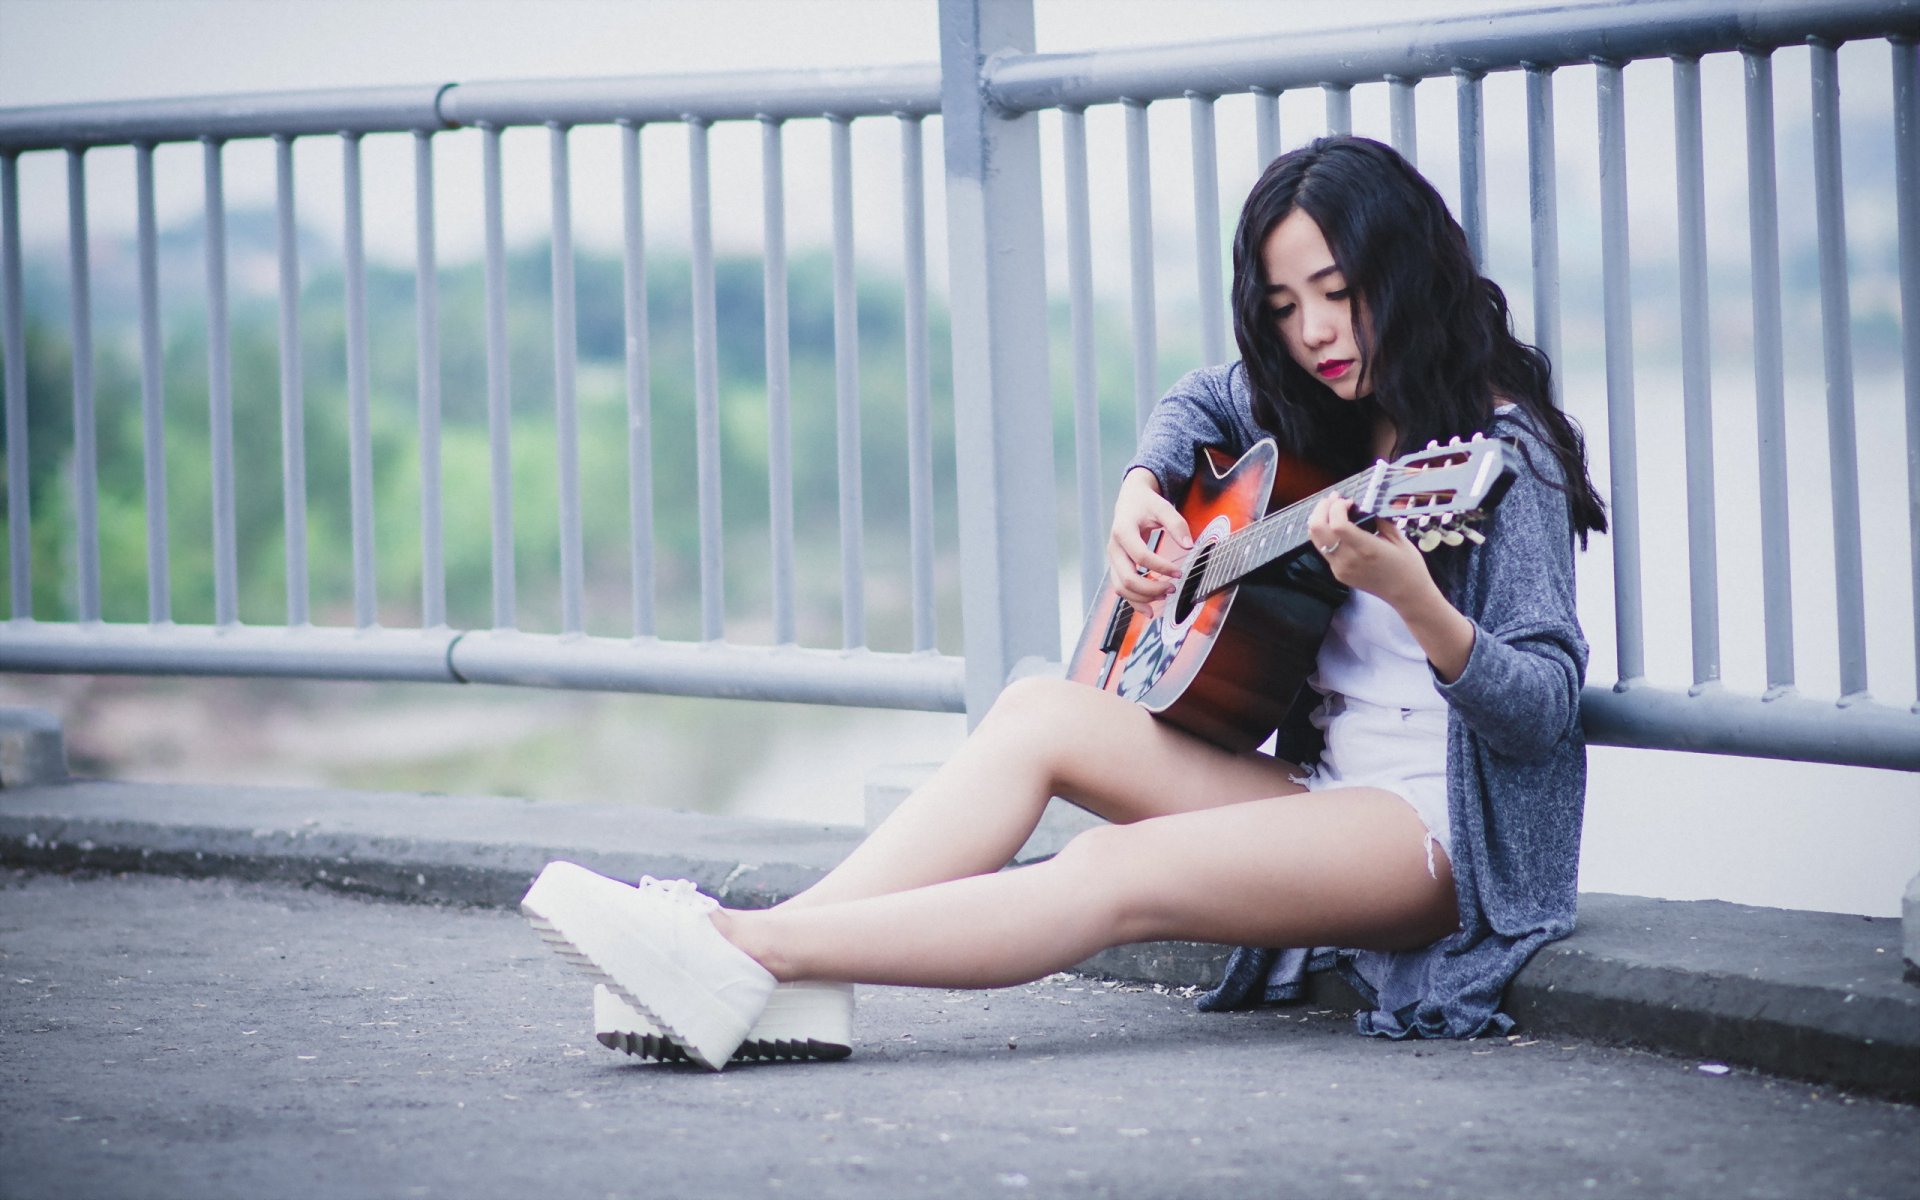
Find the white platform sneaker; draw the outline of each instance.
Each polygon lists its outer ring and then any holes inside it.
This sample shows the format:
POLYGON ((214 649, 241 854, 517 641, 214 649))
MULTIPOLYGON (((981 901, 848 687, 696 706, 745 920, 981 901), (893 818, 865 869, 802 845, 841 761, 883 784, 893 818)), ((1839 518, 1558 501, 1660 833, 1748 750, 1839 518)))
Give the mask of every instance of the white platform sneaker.
MULTIPOLYGON (((854 1007, 853 985, 828 982, 779 983, 745 1041, 735 1050, 731 1061, 831 1061, 847 1058, 852 1052, 851 1030, 854 1007)), ((603 1046, 645 1059, 666 1062, 686 1061, 686 1051, 603 983, 594 988, 594 1026, 597 1039, 603 1046)))
POLYGON ((775 977, 719 933, 708 916, 718 903, 698 893, 690 881, 646 881, 637 889, 569 862, 551 862, 521 901, 522 912, 555 950, 611 989, 699 1064, 718 1071, 746 1039, 775 989, 775 977))

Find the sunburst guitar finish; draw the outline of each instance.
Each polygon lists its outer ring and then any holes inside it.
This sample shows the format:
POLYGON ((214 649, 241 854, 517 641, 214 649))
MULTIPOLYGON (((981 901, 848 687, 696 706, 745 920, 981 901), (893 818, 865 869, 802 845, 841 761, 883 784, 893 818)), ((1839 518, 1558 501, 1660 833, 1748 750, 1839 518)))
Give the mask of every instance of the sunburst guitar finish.
POLYGON ((1069 678, 1132 700, 1175 726, 1233 752, 1260 746, 1285 717, 1311 673, 1329 621, 1348 593, 1307 543, 1306 519, 1321 496, 1337 491, 1353 500, 1356 523, 1392 518, 1425 549, 1478 536, 1468 523, 1494 504, 1511 476, 1501 441, 1476 437, 1472 442, 1433 447, 1332 484, 1264 439, 1235 462, 1209 447, 1198 452, 1193 480, 1179 507, 1195 542, 1183 561, 1178 591, 1156 605, 1151 617, 1135 613, 1106 578, 1067 669, 1069 678))

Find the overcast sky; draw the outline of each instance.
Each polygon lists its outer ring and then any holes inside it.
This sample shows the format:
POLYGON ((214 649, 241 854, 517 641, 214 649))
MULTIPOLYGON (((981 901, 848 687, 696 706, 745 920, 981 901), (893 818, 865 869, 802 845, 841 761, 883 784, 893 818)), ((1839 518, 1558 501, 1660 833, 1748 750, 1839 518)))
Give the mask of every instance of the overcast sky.
MULTIPOLYGON (((271 90, 806 66, 886 65, 938 59, 935 0, 0 0, 0 107, 271 90)), ((1035 33, 1042 51, 1222 38, 1539 5, 1531 0, 1037 0, 1035 33)), ((369 251, 397 262, 411 257, 411 170, 405 138, 371 138, 365 142, 369 251)), ((749 248, 758 238, 758 134, 747 122, 714 130, 715 230, 721 245, 749 248)), ((861 253, 892 257, 897 241, 895 136, 882 120, 855 126, 861 253)), ((575 133, 576 234, 584 246, 611 245, 620 236, 618 210, 584 198, 618 191, 611 130, 587 128, 575 133)), ((790 128, 788 202, 796 247, 825 232, 824 134, 816 121, 790 128)), ((543 130, 509 131, 508 162, 535 160, 535 170, 508 170, 509 240, 543 237, 548 226, 543 130)), ((91 220, 101 237, 130 232, 131 153, 106 149, 88 155, 91 220)), ((1156 209, 1172 212, 1191 203, 1191 184, 1172 165, 1188 155, 1186 106, 1176 102, 1154 107, 1156 209)), ((302 219, 318 228, 337 228, 338 152, 323 139, 303 139, 297 151, 302 219)), ((64 168, 55 154, 22 160, 28 242, 64 236, 64 168)), ((1220 105, 1221 193, 1229 205, 1253 178, 1250 105, 1234 96, 1220 105)), ((198 148, 178 145, 158 152, 161 222, 189 218, 200 209, 198 148)), ((226 170, 231 208, 271 203, 270 149, 257 141, 229 145, 226 170)), ((445 259, 476 253, 481 232, 468 189, 446 184, 439 235, 445 259)), ((662 127, 647 130, 647 161, 660 180, 678 178, 685 151, 681 131, 662 127)), ((470 133, 438 139, 441 179, 476 178, 479 143, 470 133)), ((1089 116, 1096 183, 1118 160, 1119 115, 1102 109, 1089 116)), ((1305 92, 1286 98, 1289 141, 1319 131, 1320 98, 1305 92)), ((654 195, 649 184, 648 219, 670 237, 686 216, 680 188, 654 195)), ((931 236, 941 236, 938 141, 927 143, 931 236)), ((1451 87, 1439 80, 1422 89, 1422 111, 1451 122, 1451 87)), ((1361 96, 1354 102, 1358 120, 1385 106, 1361 96)), ((942 273, 944 251, 935 244, 932 267, 942 273)))
MULTIPOLYGON (((0 106, 247 90, 811 65, 848 65, 930 61, 939 55, 934 0, 0 0, 0 106)), ((1212 38, 1540 5, 1535 0, 1037 0, 1036 24, 1039 49, 1054 50, 1212 38)))

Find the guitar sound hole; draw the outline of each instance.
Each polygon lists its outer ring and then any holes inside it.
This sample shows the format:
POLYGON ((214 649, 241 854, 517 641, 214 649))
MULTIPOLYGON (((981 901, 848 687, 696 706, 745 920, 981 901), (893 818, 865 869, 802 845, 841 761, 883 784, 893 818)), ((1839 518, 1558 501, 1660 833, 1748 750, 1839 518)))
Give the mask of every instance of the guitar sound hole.
POLYGON ((1173 618, 1176 623, 1185 622, 1199 601, 1200 582, 1215 544, 1210 542, 1199 548, 1187 562, 1181 581, 1181 585, 1175 600, 1173 618))

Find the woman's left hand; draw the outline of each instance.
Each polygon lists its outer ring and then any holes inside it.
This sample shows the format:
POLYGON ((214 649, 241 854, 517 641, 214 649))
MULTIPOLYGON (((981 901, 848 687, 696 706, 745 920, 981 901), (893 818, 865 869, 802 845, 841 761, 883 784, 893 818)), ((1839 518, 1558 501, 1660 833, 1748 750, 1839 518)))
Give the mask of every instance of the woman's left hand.
POLYGON ((1312 542, 1328 563, 1334 575, 1341 583, 1376 595, 1398 609, 1434 587, 1422 552, 1404 535, 1396 523, 1382 518, 1371 530, 1355 525, 1349 516, 1350 499, 1332 493, 1322 498, 1311 513, 1308 528, 1312 542))
POLYGON ((1350 500, 1330 495, 1318 502, 1309 520, 1309 535, 1340 583, 1374 594, 1394 608, 1426 654, 1438 678, 1447 684, 1458 680, 1469 659, 1477 635, 1475 626, 1448 601, 1429 572, 1424 555, 1391 520, 1379 520, 1372 530, 1362 529, 1349 519, 1350 500))

